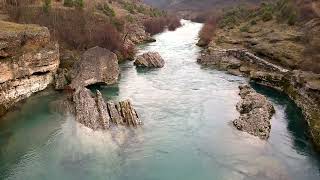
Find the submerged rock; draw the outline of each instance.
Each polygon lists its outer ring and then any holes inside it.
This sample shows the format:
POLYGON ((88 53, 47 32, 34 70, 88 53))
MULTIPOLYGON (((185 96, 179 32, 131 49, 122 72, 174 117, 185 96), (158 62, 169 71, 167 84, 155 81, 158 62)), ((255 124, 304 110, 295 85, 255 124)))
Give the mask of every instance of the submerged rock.
POLYGON ((149 53, 145 53, 137 57, 134 63, 136 66, 141 67, 157 68, 161 68, 164 67, 165 62, 162 57, 161 57, 159 53, 155 52, 147 52, 149 53))
POLYGON ((107 129, 111 126, 118 125, 134 126, 135 127, 142 124, 135 110, 132 106, 130 100, 121 101, 117 104, 110 102, 106 103, 101 94, 98 90, 96 94, 97 95, 93 95, 89 89, 85 88, 79 88, 73 95, 73 103, 75 107, 75 119, 82 124, 94 130, 103 129, 107 129))
POLYGON ((242 85, 244 86, 239 86, 240 92, 241 101, 237 105, 237 109, 241 116, 233 121, 234 126, 239 130, 244 131, 255 136, 257 136, 262 139, 268 139, 270 133, 271 125, 270 120, 275 111, 273 105, 268 101, 266 97, 262 95, 257 93, 257 92, 247 85, 242 85))
POLYGON ((76 89, 90 85, 100 83, 108 85, 115 84, 118 80, 120 72, 117 57, 116 55, 107 49, 99 47, 95 47, 88 50, 84 53, 79 61, 77 61, 73 67, 71 74, 72 78, 71 84, 69 85, 72 89, 76 89))

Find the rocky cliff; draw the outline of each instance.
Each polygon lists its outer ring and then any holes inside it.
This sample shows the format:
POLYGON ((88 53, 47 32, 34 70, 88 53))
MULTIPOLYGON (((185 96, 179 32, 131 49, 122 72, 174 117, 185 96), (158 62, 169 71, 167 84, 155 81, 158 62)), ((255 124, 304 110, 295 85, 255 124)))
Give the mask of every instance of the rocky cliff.
POLYGON ((46 88, 52 81, 55 73, 59 65, 59 49, 58 45, 50 41, 50 34, 47 28, 34 25, 24 25, 0 21, 0 101, 0 115, 2 115, 12 106, 17 102, 28 97, 32 94, 46 88))

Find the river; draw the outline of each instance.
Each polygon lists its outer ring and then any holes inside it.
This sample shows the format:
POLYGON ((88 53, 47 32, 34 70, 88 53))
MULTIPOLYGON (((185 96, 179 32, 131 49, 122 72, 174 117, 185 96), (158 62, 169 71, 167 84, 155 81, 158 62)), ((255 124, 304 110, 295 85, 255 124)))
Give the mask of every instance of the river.
POLYGON ((239 100, 238 91, 238 84, 247 83, 247 79, 230 75, 214 69, 202 67, 195 62, 201 48, 196 47, 197 35, 202 25, 182 20, 183 26, 172 32, 164 32, 155 36, 156 42, 140 46, 139 53, 150 51, 158 51, 167 63, 163 69, 149 70, 136 69, 131 61, 121 65, 121 78, 118 84, 108 87, 90 87, 100 89, 105 99, 121 100, 130 98, 145 124, 140 128, 130 130, 129 136, 125 136, 118 133, 115 138, 110 138, 110 132, 94 132, 76 123, 71 116, 64 117, 50 110, 50 104, 62 95, 60 93, 47 90, 37 94, 26 100, 20 107, 13 110, 2 119, 0 125, 0 179, 52 180, 59 179, 77 180, 81 179, 136 180, 176 180, 180 179, 189 180, 242 180, 287 179, 300 180, 320 180, 320 156, 313 149, 308 136, 306 123, 300 111, 288 97, 276 91, 253 84, 256 90, 264 94, 274 104, 276 112, 272 119, 272 128, 269 140, 264 141, 235 129, 230 122, 239 115, 234 106, 239 100))

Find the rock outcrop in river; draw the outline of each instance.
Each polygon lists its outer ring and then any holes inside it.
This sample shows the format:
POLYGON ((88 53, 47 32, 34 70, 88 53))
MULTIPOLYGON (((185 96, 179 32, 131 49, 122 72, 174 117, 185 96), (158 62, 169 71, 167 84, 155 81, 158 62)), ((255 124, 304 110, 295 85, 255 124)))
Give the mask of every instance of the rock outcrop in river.
POLYGON ((53 77, 59 65, 59 49, 58 45, 50 41, 50 34, 47 28, 34 25, 24 25, 0 21, 0 115, 2 115, 17 102, 28 97, 34 93, 43 90, 53 81, 53 77))
MULTIPOLYGON (((85 87, 89 85, 96 84, 104 84, 108 85, 115 84, 118 80, 120 72, 118 63, 117 56, 109 50, 104 48, 98 47, 93 47, 85 52, 82 56, 80 60, 76 62, 71 71, 70 75, 72 80, 69 86, 73 89, 77 89, 81 87, 85 87)), ((64 75, 60 75, 63 80, 64 75)))
POLYGON ((101 94, 98 90, 96 94, 97 95, 93 95, 89 89, 85 88, 80 88, 74 92, 73 97, 73 102, 75 109, 74 115, 76 120, 82 124, 94 130, 103 129, 107 129, 111 126, 116 125, 123 125, 135 127, 142 124, 135 110, 132 106, 130 100, 121 101, 118 103, 110 102, 112 101, 106 103, 101 94))
POLYGON ((270 120, 275 111, 273 105, 267 100, 265 96, 257 93, 257 92, 247 85, 239 86, 240 92, 241 101, 237 105, 237 109, 240 113, 240 117, 233 121, 234 126, 239 130, 244 131, 255 136, 257 136, 262 139, 268 139, 270 133, 271 127, 270 120))
POLYGON ((155 52, 149 52, 138 56, 135 61, 134 64, 139 67, 157 68, 161 68, 164 67, 165 62, 162 57, 161 57, 159 53, 155 52))

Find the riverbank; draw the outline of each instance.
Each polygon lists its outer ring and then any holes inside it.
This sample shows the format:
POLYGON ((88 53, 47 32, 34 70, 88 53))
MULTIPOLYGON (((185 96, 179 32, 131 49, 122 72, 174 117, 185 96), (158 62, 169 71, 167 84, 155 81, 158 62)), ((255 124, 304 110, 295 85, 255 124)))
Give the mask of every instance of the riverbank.
POLYGON ((198 60, 199 64, 214 66, 221 70, 224 70, 234 75, 243 76, 248 77, 252 81, 284 92, 302 109, 304 116, 308 123, 310 128, 310 134, 315 146, 319 151, 320 147, 320 75, 315 73, 296 70, 292 71, 279 66, 275 65, 268 61, 256 56, 248 51, 241 49, 217 49, 210 47, 203 50, 198 60))

